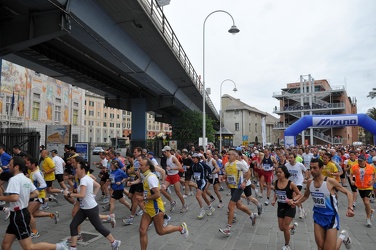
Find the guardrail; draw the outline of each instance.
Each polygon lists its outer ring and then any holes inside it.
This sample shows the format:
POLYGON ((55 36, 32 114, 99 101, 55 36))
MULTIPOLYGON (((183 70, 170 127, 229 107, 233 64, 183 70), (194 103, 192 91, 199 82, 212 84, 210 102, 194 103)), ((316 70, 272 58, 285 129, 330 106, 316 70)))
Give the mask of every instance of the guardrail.
POLYGON ((329 103, 327 104, 312 104, 312 106, 308 105, 300 106, 302 105, 295 105, 283 107, 277 107, 273 109, 273 113, 282 112, 296 112, 312 110, 322 110, 329 109, 327 110, 340 109, 344 109, 345 107, 345 103, 329 103))
MULTIPOLYGON (((155 0, 139 0, 148 15, 165 39, 166 42, 170 47, 184 69, 200 93, 203 93, 203 85, 199 76, 193 67, 188 57, 175 34, 171 26, 165 16, 162 10, 158 5, 155 0)), ((220 117, 216 109, 209 96, 205 90, 206 97, 206 101, 208 105, 214 114, 218 117, 220 117)))
MULTIPOLYGON (((287 91, 281 91, 273 92, 273 97, 287 96, 286 97, 293 95, 301 95, 300 90, 300 88, 298 92, 298 90, 294 90, 296 91, 292 93, 287 91)), ((332 87, 328 90, 319 91, 315 91, 316 93, 327 92, 345 91, 345 87, 342 85, 338 85, 340 86, 330 86, 332 87)), ((303 93, 304 94, 310 94, 308 93, 303 93)))

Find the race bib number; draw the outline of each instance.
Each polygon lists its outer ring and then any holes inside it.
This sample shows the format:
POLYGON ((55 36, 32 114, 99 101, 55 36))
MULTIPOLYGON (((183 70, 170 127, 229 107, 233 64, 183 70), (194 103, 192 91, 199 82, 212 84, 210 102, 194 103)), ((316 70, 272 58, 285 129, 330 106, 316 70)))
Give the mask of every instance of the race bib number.
POLYGON ((194 178, 196 181, 200 181, 201 179, 201 173, 195 172, 194 174, 194 178))
POLYGON ((263 169, 266 171, 270 171, 271 169, 271 165, 269 164, 263 164, 263 169))
POLYGON ((229 175, 228 174, 227 179, 228 184, 236 185, 236 179, 234 175, 229 175))
POLYGON ((314 205, 314 207, 322 208, 326 208, 325 199, 325 197, 323 193, 313 192, 311 194, 313 199, 314 205))
POLYGON ((208 177, 209 179, 213 179, 213 175, 211 174, 209 174, 208 177))
POLYGON ((148 191, 146 190, 144 190, 143 194, 143 198, 146 204, 147 202, 148 204, 148 200, 146 200, 147 194, 148 196, 148 191))
POLYGON ((286 203, 287 197, 286 191, 278 190, 277 191, 276 189, 275 194, 276 192, 277 202, 282 203, 286 203))

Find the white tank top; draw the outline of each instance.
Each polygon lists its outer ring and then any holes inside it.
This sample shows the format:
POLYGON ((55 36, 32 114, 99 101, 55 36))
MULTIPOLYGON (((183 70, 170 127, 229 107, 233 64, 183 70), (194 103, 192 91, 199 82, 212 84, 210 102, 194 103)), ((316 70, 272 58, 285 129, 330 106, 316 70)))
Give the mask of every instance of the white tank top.
MULTIPOLYGON (((173 158, 175 158, 175 157, 171 155, 168 159, 167 157, 166 164, 166 165, 170 167, 171 168, 175 168, 176 166, 173 162, 173 158)), ((167 173, 169 175, 175 175, 179 173, 179 171, 177 170, 168 170, 167 173)))
MULTIPOLYGON (((211 169, 212 173, 215 169, 215 167, 213 165, 213 160, 215 159, 210 159, 210 160, 205 162, 211 169)), ((213 179, 218 178, 218 174, 216 173, 214 174, 212 174, 208 177, 211 179, 213 179)))

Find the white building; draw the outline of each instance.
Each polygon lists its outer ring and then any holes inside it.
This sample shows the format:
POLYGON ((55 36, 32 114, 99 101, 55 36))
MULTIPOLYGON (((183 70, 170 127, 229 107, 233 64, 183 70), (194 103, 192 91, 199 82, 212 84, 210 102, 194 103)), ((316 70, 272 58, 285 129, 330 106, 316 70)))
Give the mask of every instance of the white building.
POLYGON ((278 132, 274 131, 273 127, 278 120, 279 119, 275 117, 266 112, 261 111, 254 107, 248 105, 241 101, 227 94, 226 94, 221 97, 222 99, 222 105, 221 110, 223 110, 223 118, 222 122, 223 126, 233 133, 233 146, 244 145, 248 145, 249 142, 256 143, 262 143, 262 120, 264 116, 266 123, 265 129, 266 143, 278 143, 278 132))

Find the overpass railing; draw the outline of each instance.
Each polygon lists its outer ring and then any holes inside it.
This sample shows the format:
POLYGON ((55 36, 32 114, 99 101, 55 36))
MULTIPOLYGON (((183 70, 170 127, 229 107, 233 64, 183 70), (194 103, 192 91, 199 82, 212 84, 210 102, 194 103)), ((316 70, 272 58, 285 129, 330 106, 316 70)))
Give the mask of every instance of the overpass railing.
MULTIPOLYGON (((185 70, 200 93, 203 93, 203 85, 201 81, 200 77, 195 70, 183 48, 175 34, 171 26, 165 16, 162 10, 156 2, 155 0, 139 0, 148 15, 164 37, 167 43, 170 47, 182 66, 185 70)), ((205 90, 207 104, 215 115, 218 117, 219 116, 217 111, 209 96, 205 90)))

